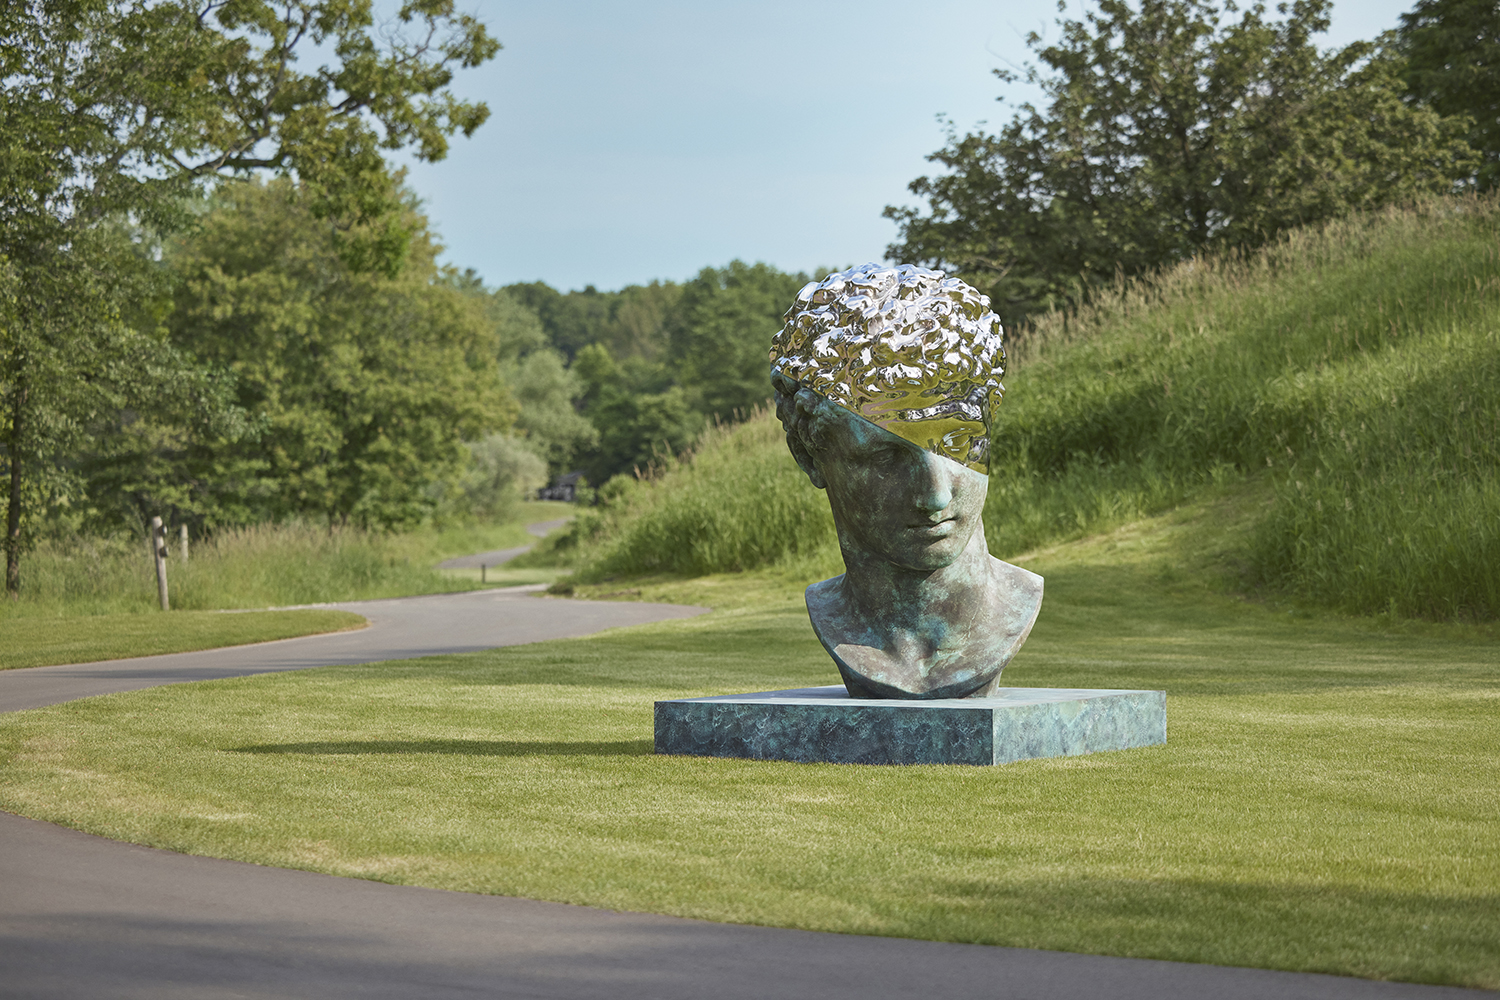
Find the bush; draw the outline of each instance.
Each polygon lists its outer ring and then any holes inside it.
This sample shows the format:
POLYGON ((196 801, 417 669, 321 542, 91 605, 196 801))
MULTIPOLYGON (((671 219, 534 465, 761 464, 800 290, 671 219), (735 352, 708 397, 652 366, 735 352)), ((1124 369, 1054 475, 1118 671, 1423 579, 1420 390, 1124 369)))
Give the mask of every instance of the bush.
POLYGON ((509 516, 521 500, 535 497, 537 490, 548 483, 547 463, 522 441, 505 434, 495 434, 466 446, 471 456, 471 463, 462 480, 456 504, 465 514, 482 519, 497 519, 509 516))

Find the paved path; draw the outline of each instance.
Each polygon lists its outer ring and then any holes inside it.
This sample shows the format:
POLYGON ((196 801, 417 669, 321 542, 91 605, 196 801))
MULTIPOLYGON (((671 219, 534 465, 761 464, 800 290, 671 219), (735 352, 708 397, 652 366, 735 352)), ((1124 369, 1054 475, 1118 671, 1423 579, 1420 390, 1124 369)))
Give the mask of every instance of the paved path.
MULTIPOLYGON (((761 1000, 774 997, 879 1000, 925 996, 1068 1000, 1106 996, 1116 1000, 1441 1000, 1494 994, 1314 975, 741 926, 376 883, 190 856, 120 843, 0 813, 0 998, 36 1000, 274 998, 558 998, 562 1000, 761 1000)), ((84 665, 0 671, 0 711, 171 682, 485 648, 699 613, 702 609, 668 605, 544 600, 513 591, 486 592, 335 605, 367 615, 368 630, 221 650, 84 665)))
MULTIPOLYGON (((438 564, 437 568, 444 569, 492 567, 501 565, 530 550, 534 546, 529 545, 490 551, 446 560, 438 564)), ((528 525, 526 531, 536 537, 541 538, 567 523, 571 518, 561 518, 528 525)))
POLYGON ((708 609, 664 604, 546 599, 535 596, 539 586, 322 605, 357 612, 371 621, 367 629, 221 649, 72 665, 0 671, 0 711, 15 711, 88 696, 174 683, 316 667, 474 651, 564 637, 585 635, 609 628, 696 615, 708 609))

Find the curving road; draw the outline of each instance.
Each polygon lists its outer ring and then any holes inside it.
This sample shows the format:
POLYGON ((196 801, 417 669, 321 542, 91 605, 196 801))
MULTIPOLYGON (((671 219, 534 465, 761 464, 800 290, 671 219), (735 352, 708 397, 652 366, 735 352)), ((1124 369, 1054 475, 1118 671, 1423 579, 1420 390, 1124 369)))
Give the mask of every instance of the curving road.
POLYGON ((697 615, 709 609, 665 604, 545 599, 535 596, 541 585, 450 594, 318 605, 357 612, 370 620, 367 629, 219 649, 72 665, 0 671, 0 711, 15 711, 83 697, 180 682, 472 651, 589 634, 605 629, 697 615))
MULTIPOLYGON (((1102 997, 1148 1000, 1414 1000, 1490 996, 1487 992, 1258 970, 742 926, 384 884, 191 856, 120 843, 0 812, 0 998, 137 998, 154 1000, 228 998, 555 998, 571 1000, 759 1000, 771 997, 879 1000, 927 995, 1055 1000, 1102 997)), ((539 599, 520 589, 334 605, 369 617, 367 630, 212 651, 0 672, 0 710, 11 711, 97 694, 193 680, 490 648, 702 613, 702 607, 539 599)))

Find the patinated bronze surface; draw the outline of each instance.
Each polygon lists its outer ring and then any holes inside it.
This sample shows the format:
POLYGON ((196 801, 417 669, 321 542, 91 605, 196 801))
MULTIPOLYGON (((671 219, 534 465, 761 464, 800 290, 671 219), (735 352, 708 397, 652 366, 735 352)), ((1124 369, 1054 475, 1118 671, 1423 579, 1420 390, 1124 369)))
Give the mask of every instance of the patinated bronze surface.
POLYGON ((814 631, 833 659, 851 697, 926 699, 984 696, 996 689, 1002 669, 1024 642, 1041 607, 1042 577, 989 555, 981 517, 988 486, 988 431, 994 406, 1000 402, 1004 356, 999 325, 986 298, 962 282, 922 268, 863 265, 803 288, 772 350, 772 379, 790 450, 814 485, 827 491, 847 572, 807 588, 807 605, 814 631))

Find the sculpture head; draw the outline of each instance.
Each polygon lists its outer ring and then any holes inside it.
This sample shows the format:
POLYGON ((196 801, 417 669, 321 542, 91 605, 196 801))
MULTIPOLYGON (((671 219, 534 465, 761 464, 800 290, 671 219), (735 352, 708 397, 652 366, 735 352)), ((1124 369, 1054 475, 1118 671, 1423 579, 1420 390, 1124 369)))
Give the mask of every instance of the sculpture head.
POLYGON ((987 488, 989 420, 1003 393, 1001 327, 986 298, 963 282, 910 264, 891 269, 869 263, 806 285, 789 311, 772 347, 772 381, 789 448, 814 485, 827 490, 845 555, 865 553, 904 568, 926 571, 948 566, 964 551, 978 526, 987 488))

